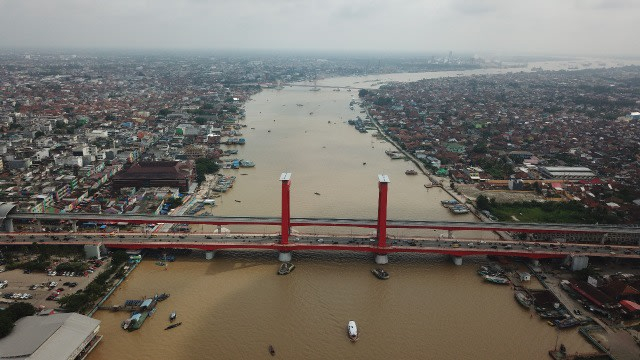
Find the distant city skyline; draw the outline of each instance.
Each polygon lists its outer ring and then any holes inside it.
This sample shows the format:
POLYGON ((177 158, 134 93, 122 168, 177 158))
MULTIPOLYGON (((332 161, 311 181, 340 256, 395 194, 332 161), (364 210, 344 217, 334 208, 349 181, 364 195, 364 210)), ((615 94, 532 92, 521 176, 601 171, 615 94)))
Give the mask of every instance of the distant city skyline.
POLYGON ((504 0, 307 0, 236 0, 232 1, 182 0, 120 0, 100 1, 78 0, 0 0, 0 48, 87 48, 91 49, 264 50, 391 53, 402 52, 431 54, 439 52, 470 53, 501 55, 561 55, 640 56, 633 27, 640 9, 640 0, 540 0, 527 2, 504 0))

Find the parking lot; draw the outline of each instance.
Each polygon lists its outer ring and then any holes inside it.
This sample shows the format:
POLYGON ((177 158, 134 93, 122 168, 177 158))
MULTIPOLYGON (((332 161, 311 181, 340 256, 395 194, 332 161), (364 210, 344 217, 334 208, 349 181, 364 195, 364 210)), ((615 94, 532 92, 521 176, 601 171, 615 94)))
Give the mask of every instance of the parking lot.
POLYGON ((85 288, 93 279, 109 265, 109 260, 105 260, 104 264, 92 273, 88 272, 86 276, 83 274, 76 274, 72 277, 70 273, 65 274, 36 272, 26 273, 20 269, 0 272, 0 282, 7 281, 6 286, 0 290, 0 306, 17 302, 27 302, 41 309, 45 308, 50 309, 58 307, 58 302, 46 299, 54 294, 58 297, 73 293, 85 288), (20 298, 16 295, 10 296, 10 294, 21 294, 20 298))

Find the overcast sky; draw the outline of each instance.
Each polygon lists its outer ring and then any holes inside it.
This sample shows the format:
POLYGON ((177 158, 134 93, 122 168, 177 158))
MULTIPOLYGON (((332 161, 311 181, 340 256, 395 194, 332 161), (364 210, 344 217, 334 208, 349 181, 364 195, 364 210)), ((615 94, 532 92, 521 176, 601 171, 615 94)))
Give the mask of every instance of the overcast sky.
POLYGON ((368 51, 408 51, 420 53, 449 52, 447 51, 513 55, 525 54, 570 55, 640 55, 639 24, 640 0, 322 0, 0 0, 0 47, 191 49, 278 49, 368 51))

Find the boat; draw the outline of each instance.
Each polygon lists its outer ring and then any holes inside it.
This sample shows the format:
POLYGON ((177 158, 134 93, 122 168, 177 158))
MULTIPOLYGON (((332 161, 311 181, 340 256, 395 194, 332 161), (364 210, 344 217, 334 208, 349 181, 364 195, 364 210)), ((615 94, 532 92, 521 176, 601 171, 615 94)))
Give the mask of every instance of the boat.
POLYGON ((554 322, 555 326, 561 329, 564 329, 573 327, 577 326, 581 324, 581 321, 576 318, 572 317, 560 320, 555 320, 554 322))
POLYGON ((172 322, 176 319, 177 315, 175 311, 174 311, 170 314, 169 319, 169 321, 172 322))
MULTIPOLYGON (((167 293, 163 293, 156 296, 155 299, 159 302, 160 302, 165 300, 171 295, 167 293)), ((171 259, 170 261, 172 261, 171 259)))
POLYGON ((233 200, 236 201, 234 202, 241 203, 241 201, 239 200, 233 200))
POLYGON ((315 195, 322 195, 318 192, 314 192, 315 195))
POLYGON ((532 299, 526 292, 522 291, 517 291, 513 294, 518 303, 524 307, 528 309, 533 304, 533 300, 532 299))
POLYGON ((378 279, 385 280, 389 278, 389 275, 384 269, 380 268, 374 268, 376 269, 372 269, 371 271, 378 279))
POLYGON ((549 310, 551 311, 544 311, 539 313, 540 318, 545 319, 561 319, 565 318, 564 314, 558 311, 554 310, 549 310))
POLYGON ((485 275, 482 277, 486 280, 485 281, 493 283, 502 285, 506 285, 510 283, 510 282, 507 278, 499 276, 485 275))
POLYGON ((441 203, 444 207, 449 207, 461 204, 457 201, 458 200, 452 199, 450 200, 442 200, 441 203))
POLYGON ((269 345, 268 350, 271 355, 271 356, 275 356, 275 350, 273 346, 271 345, 269 345))
POLYGON ((405 173, 407 175, 416 175, 419 173, 415 170, 411 169, 410 170, 406 170, 405 173))
POLYGON ((278 275, 286 275, 290 273, 295 267, 295 265, 291 263, 287 262, 285 262, 281 264, 279 269, 278 271, 278 275))
POLYGON ((457 205, 456 205, 449 207, 450 212, 457 215, 470 213, 470 211, 467 207, 461 204, 457 205))
POLYGON ((148 316, 149 315, 149 311, 145 311, 138 313, 134 313, 129 319, 125 320, 122 324, 123 329, 124 329, 131 332, 131 331, 138 330, 142 325, 148 316))
POLYGON ((352 342, 354 342, 358 340, 358 334, 357 327, 355 321, 349 321, 347 327, 347 331, 349 338, 352 342))
POLYGON ((547 321, 547 324, 550 326, 555 326, 555 324, 551 321, 547 321))
POLYGON ((177 327, 182 325, 182 322, 178 322, 178 323, 173 324, 166 327, 164 330, 169 330, 177 327))

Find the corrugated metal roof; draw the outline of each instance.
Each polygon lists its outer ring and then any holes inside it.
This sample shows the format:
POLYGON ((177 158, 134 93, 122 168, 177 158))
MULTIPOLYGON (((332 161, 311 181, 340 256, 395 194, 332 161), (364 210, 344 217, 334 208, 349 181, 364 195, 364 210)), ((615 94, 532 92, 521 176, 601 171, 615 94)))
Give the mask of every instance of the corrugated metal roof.
POLYGON ((75 313, 65 313, 46 316, 29 316, 19 320, 11 333, 5 338, 0 340, 0 358, 28 359, 33 360, 47 360, 68 359, 99 326, 100 321, 75 313))

